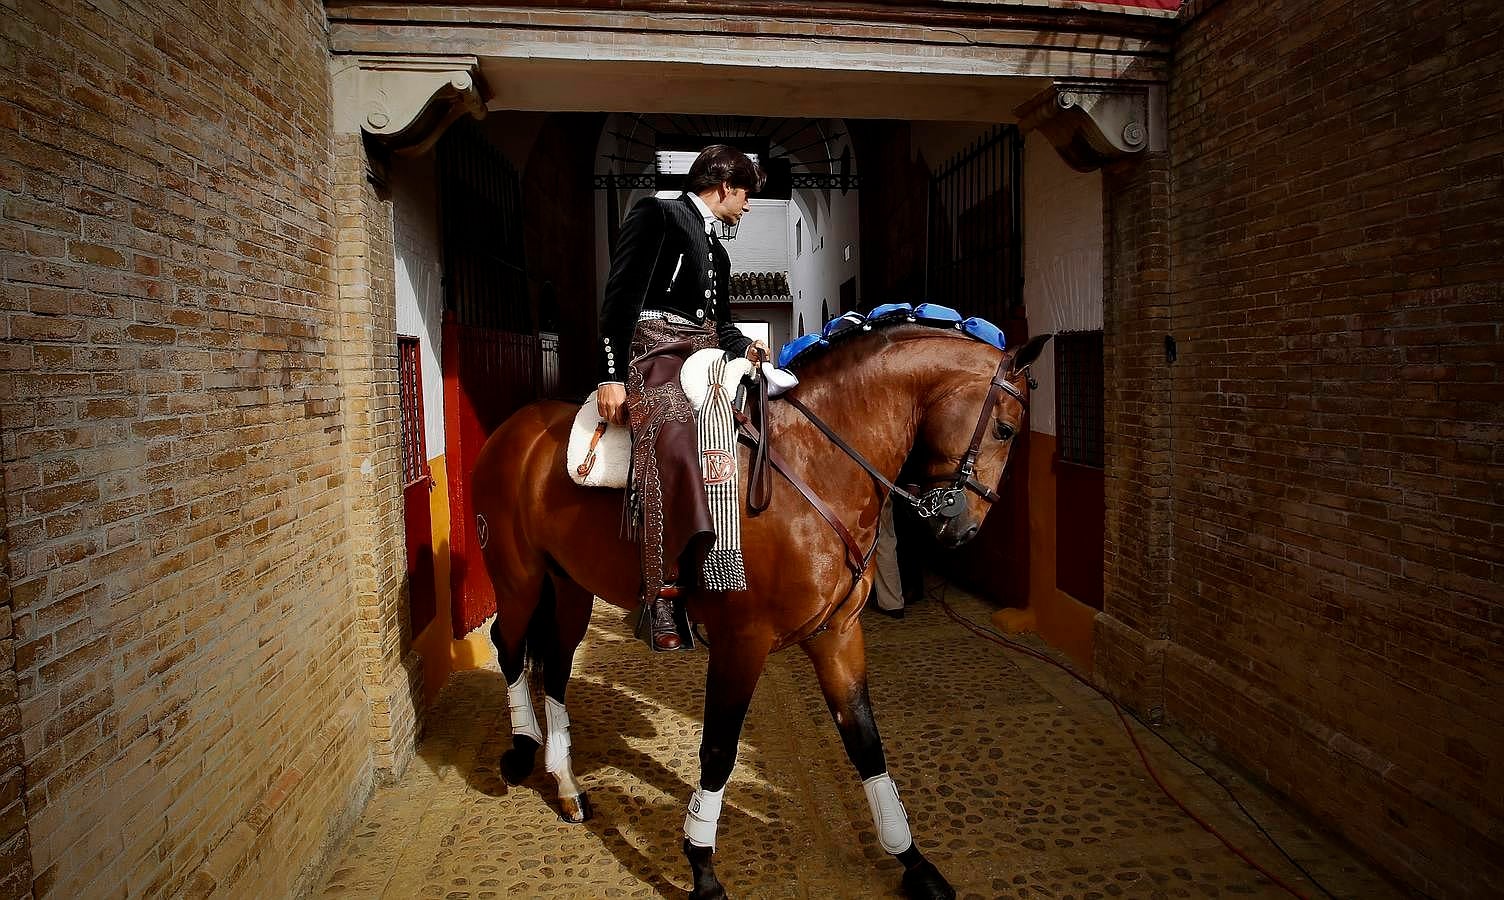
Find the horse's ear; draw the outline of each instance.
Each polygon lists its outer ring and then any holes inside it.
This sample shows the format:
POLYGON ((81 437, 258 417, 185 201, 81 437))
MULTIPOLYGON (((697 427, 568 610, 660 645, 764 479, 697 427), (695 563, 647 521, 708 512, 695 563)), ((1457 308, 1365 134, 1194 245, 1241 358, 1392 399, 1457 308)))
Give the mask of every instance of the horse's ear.
POLYGON ((1038 358, 1046 345, 1054 334, 1044 334, 1035 337, 1028 341, 1025 345, 1015 352, 1011 365, 1012 374, 1016 375, 1024 373, 1038 358))

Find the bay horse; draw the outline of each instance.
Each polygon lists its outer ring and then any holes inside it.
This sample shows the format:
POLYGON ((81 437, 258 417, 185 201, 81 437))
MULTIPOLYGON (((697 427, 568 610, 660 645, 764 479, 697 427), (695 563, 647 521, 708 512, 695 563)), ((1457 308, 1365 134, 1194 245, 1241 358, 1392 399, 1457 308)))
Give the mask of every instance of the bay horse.
MULTIPOLYGON (((863 549, 874 546, 884 484, 853 460, 862 456, 890 485, 913 447, 930 489, 916 500, 929 512, 923 520, 941 545, 958 546, 975 535, 1002 479, 1013 439, 1023 428, 1029 386, 1027 371, 1050 336, 1044 335, 1009 353, 950 329, 899 323, 846 338, 798 368, 795 404, 774 400, 767 408, 768 431, 784 465, 807 483, 863 549), (856 453, 843 452, 810 418, 813 414, 856 453)), ((685 592, 690 617, 703 626, 709 648, 698 788, 691 796, 683 846, 692 871, 694 899, 726 896, 712 865, 716 827, 746 713, 769 654, 797 644, 809 657, 850 759, 862 779, 882 846, 904 866, 901 886, 910 897, 955 897, 954 889, 917 848, 888 770, 867 690, 864 642, 859 617, 874 576, 836 530, 784 476, 769 473, 774 488, 766 512, 743 520, 742 539, 748 590, 728 593, 685 592)), ((639 605, 640 579, 636 546, 620 536, 622 491, 577 486, 565 473, 565 451, 576 406, 544 400, 519 410, 489 437, 476 463, 472 493, 486 566, 499 606, 491 631, 508 688, 513 744, 500 761, 504 778, 513 785, 528 777, 543 746, 546 769, 557 781, 562 819, 582 823, 590 814, 589 800, 572 773, 565 696, 574 654, 585 635, 595 596, 627 610, 639 605), (545 687, 546 733, 534 713, 523 664, 531 657, 545 687)), ((747 449, 742 447, 741 501, 746 504, 747 449)))

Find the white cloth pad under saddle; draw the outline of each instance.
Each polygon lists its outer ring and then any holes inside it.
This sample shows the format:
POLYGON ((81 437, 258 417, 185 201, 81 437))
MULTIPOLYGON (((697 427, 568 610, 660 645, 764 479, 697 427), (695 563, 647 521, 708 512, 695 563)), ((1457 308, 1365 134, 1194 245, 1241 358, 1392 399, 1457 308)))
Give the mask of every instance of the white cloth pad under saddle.
MULTIPOLYGON (((566 469, 575 483, 588 487, 625 488, 630 465, 630 433, 628 428, 610 425, 596 444, 594 461, 582 475, 581 471, 600 421, 596 392, 592 392, 581 407, 574 420, 566 453, 566 469)), ((692 354, 681 369, 681 385, 697 412, 711 392, 708 378, 711 362, 724 352, 718 349, 708 349, 692 354)), ((742 358, 727 362, 723 386, 733 397, 740 381, 752 371, 752 363, 742 358)))
MULTIPOLYGON (((711 387, 710 375, 712 363, 724 353, 716 348, 696 352, 687 359, 681 369, 681 386, 696 412, 701 409, 710 393, 711 387)), ((721 385, 729 397, 735 397, 737 389, 743 378, 750 376, 753 370, 753 364, 745 358, 738 358, 727 361, 721 385)))

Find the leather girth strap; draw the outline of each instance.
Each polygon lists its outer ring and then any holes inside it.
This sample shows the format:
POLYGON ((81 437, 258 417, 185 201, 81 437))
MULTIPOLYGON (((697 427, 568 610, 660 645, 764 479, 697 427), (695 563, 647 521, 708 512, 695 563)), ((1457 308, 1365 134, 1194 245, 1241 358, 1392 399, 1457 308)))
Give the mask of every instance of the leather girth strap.
MULTIPOLYGON (((844 544, 847 564, 856 580, 866 568, 876 544, 864 555, 855 539, 836 514, 798 474, 793 472, 780 455, 770 447, 768 442, 747 416, 738 412, 736 416, 739 427, 739 438, 751 448, 755 459, 759 454, 763 454, 773 467, 799 491, 816 511, 824 518, 844 544)), ((771 497, 771 485, 764 475, 763 482, 765 495, 764 510, 771 497)), ((752 477, 756 475, 755 463, 753 475, 749 477, 748 500, 751 507, 753 499, 752 477)))

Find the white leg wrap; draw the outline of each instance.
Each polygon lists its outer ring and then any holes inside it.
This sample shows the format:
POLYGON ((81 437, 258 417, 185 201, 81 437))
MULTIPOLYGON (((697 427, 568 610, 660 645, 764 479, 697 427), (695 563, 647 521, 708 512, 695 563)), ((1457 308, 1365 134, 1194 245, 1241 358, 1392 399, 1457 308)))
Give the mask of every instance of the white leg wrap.
POLYGON ((543 744, 543 737, 533 708, 525 671, 515 682, 509 683, 507 689, 512 730, 513 735, 526 735, 539 744, 543 744))
POLYGON ((545 714, 547 726, 547 736, 545 746, 545 768, 558 782, 560 797, 577 797, 581 792, 574 778, 571 765, 569 719, 565 705, 551 697, 545 697, 545 714))
POLYGON ((721 813, 724 793, 724 788, 718 791, 708 791, 698 788, 691 796, 684 826, 684 834, 691 844, 700 847, 714 849, 719 817, 721 813))
POLYGON ((888 774, 884 773, 864 781, 863 786, 867 796, 871 813, 882 847, 890 854, 898 854, 908 849, 913 843, 906 812, 899 798, 896 786, 888 774))

